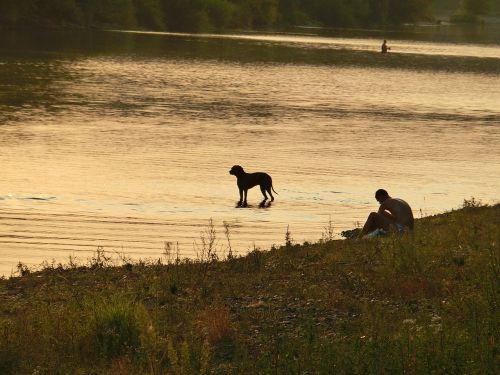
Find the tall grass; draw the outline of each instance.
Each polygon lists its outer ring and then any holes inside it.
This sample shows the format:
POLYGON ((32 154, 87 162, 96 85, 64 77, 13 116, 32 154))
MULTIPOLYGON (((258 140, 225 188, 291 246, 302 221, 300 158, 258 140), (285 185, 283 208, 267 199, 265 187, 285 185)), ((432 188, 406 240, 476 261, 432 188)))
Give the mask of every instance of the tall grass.
POLYGON ((94 301, 88 301, 85 310, 90 311, 90 315, 87 324, 87 334, 85 338, 85 346, 90 349, 92 357, 102 357, 109 360, 125 354, 133 355, 137 351, 141 344, 140 339, 141 333, 147 326, 141 319, 141 315, 148 316, 142 305, 135 305, 123 297, 112 296, 111 298, 101 299, 94 301))

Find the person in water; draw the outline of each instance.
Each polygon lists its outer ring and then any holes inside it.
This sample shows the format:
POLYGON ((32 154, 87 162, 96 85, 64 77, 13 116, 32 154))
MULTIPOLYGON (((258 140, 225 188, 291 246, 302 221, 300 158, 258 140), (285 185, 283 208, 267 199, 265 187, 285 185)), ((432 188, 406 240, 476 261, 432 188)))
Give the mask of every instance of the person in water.
POLYGON ((380 204, 378 212, 371 212, 360 234, 362 236, 369 234, 374 236, 387 233, 393 227, 397 232, 401 233, 414 229, 414 219, 412 210, 408 203, 401 199, 390 197, 387 191, 383 189, 378 189, 375 194, 375 198, 380 204))
POLYGON ((384 40, 382 45, 381 48, 381 53, 387 53, 389 49, 391 48, 387 46, 387 42, 388 41, 384 40))

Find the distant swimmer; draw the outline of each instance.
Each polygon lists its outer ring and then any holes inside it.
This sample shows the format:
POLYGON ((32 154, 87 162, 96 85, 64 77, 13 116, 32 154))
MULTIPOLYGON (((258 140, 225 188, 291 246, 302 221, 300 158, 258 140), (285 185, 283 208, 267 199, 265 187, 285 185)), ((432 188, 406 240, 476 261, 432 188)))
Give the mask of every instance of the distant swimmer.
POLYGON ((381 53, 387 53, 391 48, 387 46, 387 42, 388 41, 384 40, 382 45, 381 48, 381 53))
POLYGON ((402 233, 408 230, 413 230, 414 224, 414 219, 412 210, 408 203, 401 199, 390 197, 387 191, 383 189, 378 189, 375 194, 375 198, 380 204, 378 212, 371 212, 360 234, 362 236, 366 235, 375 236, 386 234, 393 227, 397 232, 402 233))

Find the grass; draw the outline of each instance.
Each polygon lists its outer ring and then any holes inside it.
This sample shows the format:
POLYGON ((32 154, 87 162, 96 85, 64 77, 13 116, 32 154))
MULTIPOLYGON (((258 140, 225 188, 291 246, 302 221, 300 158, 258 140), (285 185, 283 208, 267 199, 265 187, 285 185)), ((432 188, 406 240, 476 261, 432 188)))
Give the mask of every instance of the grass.
MULTIPOLYGON (((0 374, 344 374, 496 374, 500 363, 499 339, 500 205, 486 207, 471 199, 459 210, 418 220, 413 234, 372 239, 331 240, 331 221, 317 244, 294 245, 288 230, 286 246, 265 252, 256 250, 244 257, 218 261, 210 245, 216 235, 209 226, 199 246, 203 258, 196 261, 175 259, 167 264, 123 261, 123 266, 110 267, 105 254, 100 250, 89 265, 47 265, 43 271, 33 272, 21 265, 19 277, 0 280, 0 374)), ((165 251, 171 254, 175 250, 168 244, 165 251)))

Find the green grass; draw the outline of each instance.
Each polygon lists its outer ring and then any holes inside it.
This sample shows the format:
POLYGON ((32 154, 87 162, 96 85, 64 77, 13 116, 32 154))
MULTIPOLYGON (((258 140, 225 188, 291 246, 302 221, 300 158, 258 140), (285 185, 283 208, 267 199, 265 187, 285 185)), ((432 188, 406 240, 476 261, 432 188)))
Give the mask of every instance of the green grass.
POLYGON ((244 257, 220 261, 211 256, 202 261, 184 261, 167 264, 126 263, 118 267, 110 267, 104 253, 97 253, 93 262, 85 267, 71 263, 65 266, 49 266, 37 273, 21 267, 24 276, 0 280, 0 374, 324 374, 495 374, 499 366, 499 339, 500 205, 487 207, 472 200, 465 202, 463 209, 418 220, 413 234, 373 239, 329 240, 327 235, 318 244, 292 245, 264 252, 256 250, 244 257))

